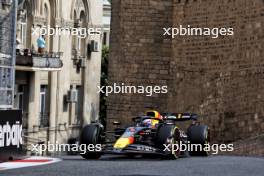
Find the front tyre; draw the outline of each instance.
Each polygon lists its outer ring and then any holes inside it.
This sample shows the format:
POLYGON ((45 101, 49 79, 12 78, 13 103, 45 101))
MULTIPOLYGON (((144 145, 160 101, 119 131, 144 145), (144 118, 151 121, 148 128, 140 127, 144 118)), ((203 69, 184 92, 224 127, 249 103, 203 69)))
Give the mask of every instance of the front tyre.
MULTIPOLYGON (((85 126, 81 132, 80 139, 80 144, 83 145, 83 144, 87 146, 91 144, 93 144, 95 146, 96 144, 100 144, 102 142, 102 138, 101 138, 103 130, 101 124, 92 124, 85 126)), ((100 152, 94 152, 86 151, 86 153, 84 154, 80 154, 83 158, 88 159, 99 159, 101 157, 102 153, 100 152)))

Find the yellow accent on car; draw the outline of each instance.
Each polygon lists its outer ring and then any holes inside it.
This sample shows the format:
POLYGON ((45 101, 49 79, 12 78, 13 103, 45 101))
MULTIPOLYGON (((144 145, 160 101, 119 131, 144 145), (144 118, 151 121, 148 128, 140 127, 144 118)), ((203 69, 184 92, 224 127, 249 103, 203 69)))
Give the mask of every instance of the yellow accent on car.
POLYGON ((126 147, 130 144, 130 140, 127 138, 119 138, 116 142, 114 146, 114 148, 121 149, 122 149, 126 147))
POLYGON ((156 118, 160 118, 160 113, 159 112, 154 110, 149 110, 151 111, 147 111, 146 114, 148 116, 150 116, 156 118))
POLYGON ((151 123, 153 127, 156 127, 154 126, 160 122, 157 120, 152 120, 151 123))

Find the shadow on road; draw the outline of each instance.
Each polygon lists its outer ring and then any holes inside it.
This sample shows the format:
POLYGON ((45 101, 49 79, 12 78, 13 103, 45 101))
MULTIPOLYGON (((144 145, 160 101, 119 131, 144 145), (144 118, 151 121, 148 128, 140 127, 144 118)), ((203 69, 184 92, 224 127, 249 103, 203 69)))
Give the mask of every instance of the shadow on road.
POLYGON ((163 159, 159 157, 151 156, 143 156, 139 155, 135 156, 127 156, 119 155, 121 156, 111 155, 105 155, 98 159, 88 160, 84 159, 80 156, 65 156, 59 157, 62 159, 66 161, 75 161, 73 160, 82 161, 152 161, 150 162, 156 161, 160 161, 164 160, 168 161, 170 160, 163 159))

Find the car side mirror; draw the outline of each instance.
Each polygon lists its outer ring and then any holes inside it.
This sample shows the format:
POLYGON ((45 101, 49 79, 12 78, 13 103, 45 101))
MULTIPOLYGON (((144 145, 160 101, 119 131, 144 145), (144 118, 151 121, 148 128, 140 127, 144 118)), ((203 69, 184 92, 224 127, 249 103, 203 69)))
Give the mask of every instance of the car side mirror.
POLYGON ((113 124, 114 125, 118 126, 118 125, 122 124, 118 121, 114 121, 113 124))

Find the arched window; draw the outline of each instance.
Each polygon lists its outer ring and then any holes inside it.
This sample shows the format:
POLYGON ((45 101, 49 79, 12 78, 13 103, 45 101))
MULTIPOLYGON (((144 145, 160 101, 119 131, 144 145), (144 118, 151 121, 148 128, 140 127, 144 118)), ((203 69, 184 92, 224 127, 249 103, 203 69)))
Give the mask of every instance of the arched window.
POLYGON ((27 36, 27 19, 28 15, 27 14, 28 12, 27 7, 22 8, 25 10, 21 11, 21 12, 23 16, 21 20, 21 26, 19 27, 21 27, 20 31, 21 29, 21 34, 20 39, 21 37, 21 44, 22 42, 23 46, 27 46, 26 40, 27 36))
POLYGON ((26 0, 22 7, 18 9, 17 16, 18 23, 17 24, 17 37, 18 47, 21 49, 28 48, 32 47, 30 46, 31 42, 30 39, 31 39, 29 35, 31 32, 31 17, 32 17, 30 5, 26 0))
POLYGON ((74 3, 71 16, 74 22, 74 28, 78 28, 79 29, 79 33, 78 36, 72 37, 72 41, 73 43, 72 45, 73 51, 77 51, 73 53, 77 53, 81 56, 85 57, 86 53, 86 47, 87 31, 86 27, 87 28, 86 24, 89 22, 87 22, 88 10, 87 5, 85 5, 87 2, 83 0, 76 0, 74 3))

